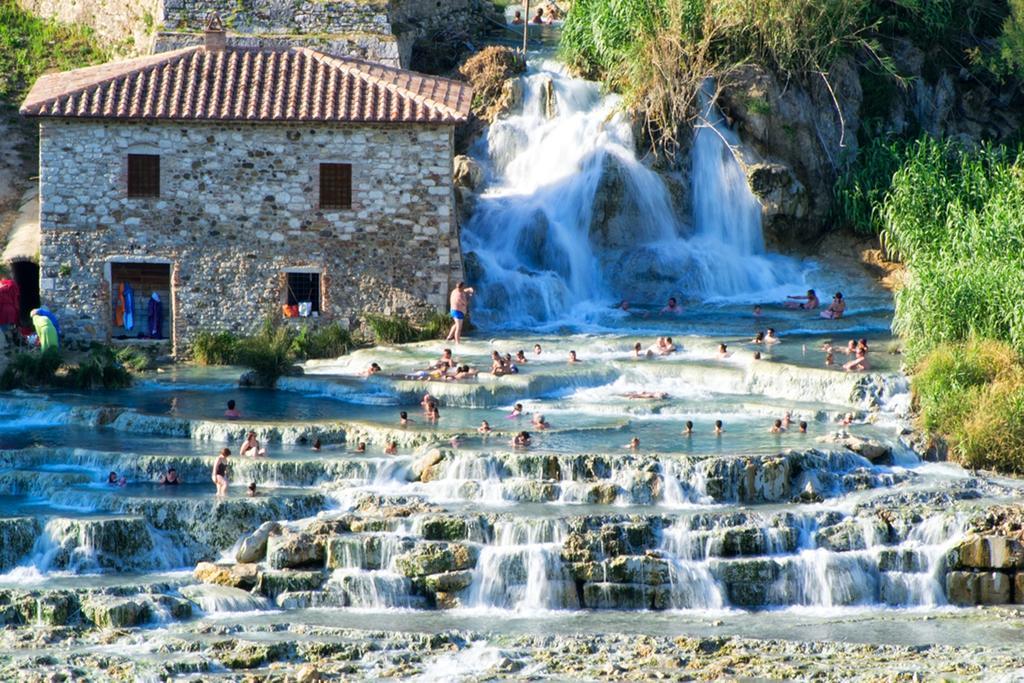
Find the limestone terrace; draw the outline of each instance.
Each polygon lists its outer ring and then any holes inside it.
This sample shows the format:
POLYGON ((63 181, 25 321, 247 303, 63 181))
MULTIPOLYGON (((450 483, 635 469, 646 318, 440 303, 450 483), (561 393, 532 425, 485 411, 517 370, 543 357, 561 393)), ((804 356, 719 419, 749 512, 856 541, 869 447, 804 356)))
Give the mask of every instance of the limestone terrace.
POLYGON ((473 90, 465 83, 393 68, 346 57, 337 57, 304 47, 273 49, 230 48, 213 50, 200 46, 39 77, 20 110, 24 116, 106 119, 387 123, 455 124, 467 119, 473 90))

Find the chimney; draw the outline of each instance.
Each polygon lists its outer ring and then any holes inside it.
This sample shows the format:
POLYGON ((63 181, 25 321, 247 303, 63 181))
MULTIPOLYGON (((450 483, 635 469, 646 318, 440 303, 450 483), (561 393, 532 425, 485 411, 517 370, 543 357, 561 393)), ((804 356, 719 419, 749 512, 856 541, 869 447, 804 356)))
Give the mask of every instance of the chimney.
POLYGON ((211 12, 208 16, 204 33, 204 49, 209 52, 223 51, 226 47, 226 32, 222 21, 219 15, 215 12, 211 12))

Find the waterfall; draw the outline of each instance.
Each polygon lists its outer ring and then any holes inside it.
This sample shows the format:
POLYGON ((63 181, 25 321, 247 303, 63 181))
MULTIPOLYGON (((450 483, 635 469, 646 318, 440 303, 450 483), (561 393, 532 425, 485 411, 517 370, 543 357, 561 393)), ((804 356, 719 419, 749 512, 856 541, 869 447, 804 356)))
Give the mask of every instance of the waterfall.
MULTIPOLYGON (((598 84, 569 76, 557 61, 533 62, 523 80, 523 111, 493 123, 473 153, 487 171, 489 183, 461 234, 469 279, 477 285, 477 318, 487 324, 525 326, 543 323, 599 321, 616 301, 660 302, 670 295, 693 301, 729 297, 748 297, 802 281, 798 262, 765 252, 761 231, 760 206, 748 187, 744 171, 729 149, 738 142, 716 108, 706 99, 703 123, 698 126, 691 161, 692 217, 681 215, 685 191, 674 189, 637 157, 632 127, 616 95, 601 95, 598 84)), ((672 185, 685 188, 685 177, 678 175, 672 185)))

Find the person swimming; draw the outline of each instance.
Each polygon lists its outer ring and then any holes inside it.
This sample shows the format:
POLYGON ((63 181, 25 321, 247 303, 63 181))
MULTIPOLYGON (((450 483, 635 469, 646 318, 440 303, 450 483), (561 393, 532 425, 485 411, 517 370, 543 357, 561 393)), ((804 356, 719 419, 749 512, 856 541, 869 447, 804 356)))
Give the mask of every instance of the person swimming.
POLYGON ((729 357, 731 355, 728 351, 727 344, 721 343, 719 346, 718 357, 722 359, 729 357))
POLYGON ((397 454, 398 445, 396 441, 391 440, 387 442, 384 449, 384 453, 389 455, 393 455, 397 454))
POLYGON ((541 344, 537 343, 534 346, 534 354, 538 356, 542 354, 542 349, 541 344))
POLYGON ((763 314, 761 305, 755 305, 753 309, 753 317, 758 318, 760 318, 763 314))
POLYGON ((582 361, 579 361, 575 350, 570 350, 568 357, 568 364, 574 364, 582 361))
POLYGON ((245 440, 239 450, 239 457, 263 457, 267 456, 267 451, 261 445, 257 439, 255 431, 249 431, 245 440))
POLYGON ((640 447, 640 441, 638 437, 633 437, 629 443, 623 447, 633 451, 638 451, 640 447))
POLYGON ((753 360, 761 360, 762 356, 760 351, 755 351, 753 355, 753 360))
POLYGON ((359 442, 357 443, 355 451, 357 453, 365 453, 366 451, 366 446, 365 442, 359 442))
POLYGON ((825 310, 821 312, 820 317, 827 319, 838 319, 843 317, 846 309, 846 303, 841 292, 836 292, 831 304, 825 310))
POLYGON ((693 422, 688 419, 685 423, 684 429, 682 433, 686 436, 691 437, 693 434, 693 422))
POLYGON ((798 429, 799 433, 806 434, 807 432, 807 426, 808 426, 806 421, 800 421, 798 427, 800 428, 798 429))
POLYGON ((755 336, 751 341, 751 343, 756 344, 763 344, 765 341, 765 335, 764 331, 758 331, 755 336))
POLYGON ((523 407, 521 403, 516 403, 513 408, 512 412, 506 417, 510 418, 520 418, 523 414, 523 407))
POLYGON ((414 421, 409 419, 407 411, 400 411, 400 426, 406 427, 414 421))
POLYGON ((821 304, 814 289, 809 289, 804 296, 795 295, 791 296, 787 296, 788 301, 784 304, 788 308, 797 308, 805 310, 812 310, 817 308, 821 304))
POLYGON ((723 422, 720 420, 716 420, 714 424, 714 435, 719 436, 724 433, 723 422))
POLYGON ((776 344, 782 342, 778 337, 774 328, 768 328, 766 333, 764 337, 764 344, 776 344))
POLYGON ((376 362, 372 362, 368 367, 368 368, 361 373, 363 376, 368 377, 380 373, 382 370, 381 366, 376 362))
POLYGON ((659 311, 664 314, 678 314, 682 312, 682 307, 678 305, 677 299, 674 297, 669 297, 669 298, 665 306, 659 311))
POLYGON ((165 474, 161 476, 159 483, 163 486, 177 486, 181 483, 176 469, 172 467, 167 470, 165 474))
POLYGON ((487 420, 483 420, 477 430, 478 434, 487 435, 493 431, 487 420))
POLYGON ((525 354, 524 350, 521 349, 516 352, 515 361, 522 364, 528 363, 528 360, 525 354))
POLYGON ((532 427, 537 430, 544 430, 550 428, 551 425, 545 419, 543 414, 537 413, 533 417, 531 423, 532 427))
POLYGON ((520 431, 514 438, 512 444, 514 448, 528 448, 531 444, 531 437, 529 433, 525 431, 520 431))
POLYGON ((785 427, 783 427, 782 420, 776 419, 773 424, 769 430, 770 433, 778 434, 786 431, 785 427))

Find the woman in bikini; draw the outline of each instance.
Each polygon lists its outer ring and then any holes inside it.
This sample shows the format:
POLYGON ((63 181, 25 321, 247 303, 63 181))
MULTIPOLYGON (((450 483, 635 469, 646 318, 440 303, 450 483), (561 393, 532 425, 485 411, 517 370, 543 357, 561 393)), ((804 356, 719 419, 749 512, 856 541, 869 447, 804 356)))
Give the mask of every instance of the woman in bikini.
POLYGON ((228 461, 231 451, 227 448, 223 448, 217 458, 213 466, 212 479, 216 486, 216 496, 226 496, 228 488, 227 469, 228 471, 228 461))

